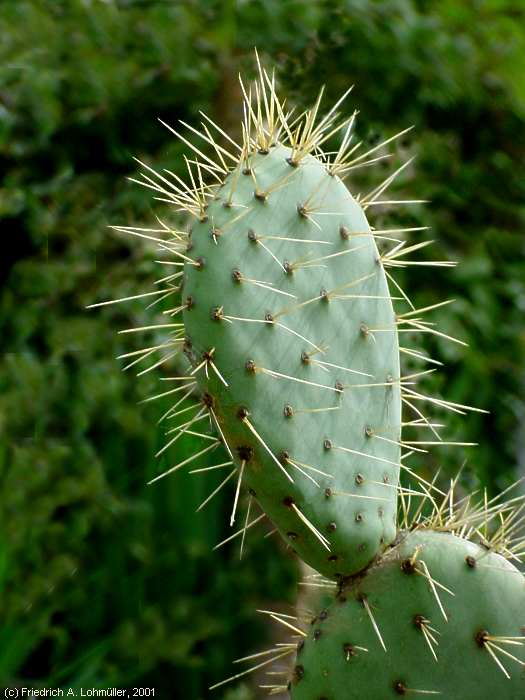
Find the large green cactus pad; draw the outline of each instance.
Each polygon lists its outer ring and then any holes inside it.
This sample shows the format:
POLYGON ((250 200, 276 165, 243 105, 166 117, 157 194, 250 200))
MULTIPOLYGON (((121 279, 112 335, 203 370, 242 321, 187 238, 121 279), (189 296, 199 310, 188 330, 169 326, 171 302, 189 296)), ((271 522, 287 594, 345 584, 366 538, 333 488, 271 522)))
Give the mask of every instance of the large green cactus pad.
POLYGON ((520 700, 525 697, 525 582, 521 573, 504 558, 476 544, 445 533, 416 531, 400 538, 400 542, 362 576, 351 581, 338 595, 334 602, 315 619, 298 653, 291 689, 292 700, 385 700, 401 696, 438 695, 449 700, 490 700, 497 698, 520 700))
POLYGON ((416 392, 414 380, 432 369, 400 376, 400 351, 413 361, 436 362, 420 351, 398 346, 398 332, 443 334, 421 316, 448 301, 416 309, 388 270, 415 264, 450 265, 447 261, 420 262, 405 257, 430 242, 408 244, 397 236, 425 227, 371 230, 364 212, 372 205, 415 204, 417 200, 384 201, 381 195, 411 161, 407 161, 371 191, 353 198, 343 181, 355 170, 392 155, 385 147, 406 130, 359 154, 362 142, 353 143, 355 114, 341 121, 337 111, 349 91, 322 117, 318 116, 323 90, 312 108, 293 118, 276 95, 275 80, 259 66, 258 80, 244 92, 242 139, 238 144, 206 115, 199 130, 186 124, 190 139, 170 128, 194 153, 196 160, 186 159, 188 182, 169 170, 158 172, 144 162, 138 182, 193 219, 191 230, 178 230, 158 217, 159 228, 116 227, 121 231, 160 243, 162 261, 170 273, 157 280, 160 287, 144 294, 153 305, 176 296, 176 305, 163 311, 162 323, 130 330, 158 330, 158 341, 121 357, 132 357, 129 368, 157 353, 167 353, 142 372, 154 370, 183 349, 193 368, 165 379, 183 382, 146 400, 172 395, 176 402, 162 417, 168 439, 158 456, 187 435, 203 440, 205 445, 150 480, 151 484, 190 464, 193 473, 231 467, 225 478, 199 506, 203 507, 228 483, 235 485, 230 524, 234 526, 241 488, 246 485, 264 513, 249 523, 250 503, 244 525, 216 546, 241 535, 241 553, 246 531, 266 514, 297 554, 326 577, 339 578, 359 572, 393 541, 400 466, 402 449, 425 452, 425 445, 446 444, 419 407, 422 401, 459 413, 468 408, 416 392), (222 443, 231 457, 205 469, 194 462, 222 443), (400 438, 403 424, 420 437, 420 429, 434 432, 431 441, 400 438), (394 314, 392 300, 401 298, 410 310, 394 314), (402 400, 416 417, 402 424, 402 400), (375 241, 392 242, 392 248, 379 254, 375 241), (338 131, 341 137, 337 151, 326 150, 338 131), (191 141, 195 136, 205 142, 204 152, 191 141), (400 296, 390 297, 388 281, 400 296), (216 435, 204 432, 210 424, 216 435), (191 397, 196 402, 181 407, 191 397))
POLYGON ((186 352, 195 367, 208 359, 196 375, 216 416, 235 463, 244 470, 244 480, 282 535, 306 562, 325 575, 350 574, 361 569, 394 537, 399 455, 400 423, 399 355, 394 314, 385 276, 364 212, 340 179, 328 173, 326 165, 309 154, 298 164, 291 162, 291 150, 279 145, 252 157, 248 168, 240 166, 230 175, 206 210, 206 220, 193 226, 189 254, 197 264, 186 263, 183 295, 188 304, 183 316, 187 335, 186 352), (392 328, 374 338, 367 329, 392 328))
MULTIPOLYGON (((199 509, 228 483, 235 486, 230 524, 234 525, 241 488, 245 485, 294 551, 317 571, 332 578, 348 576, 368 565, 395 538, 395 517, 402 449, 425 452, 425 445, 446 444, 418 406, 423 401, 460 413, 467 407, 427 396, 414 389, 415 380, 433 369, 400 376, 400 350, 412 361, 436 362, 420 351, 398 346, 398 333, 433 333, 447 338, 422 316, 447 301, 416 309, 388 270, 415 264, 449 265, 448 261, 415 261, 405 257, 428 244, 429 240, 408 245, 397 236, 423 227, 372 230, 364 213, 373 205, 414 204, 417 200, 383 201, 382 194, 411 161, 406 161, 370 192, 353 197, 343 181, 355 170, 392 155, 385 147, 404 131, 358 154, 362 142, 353 143, 355 115, 340 121, 337 110, 349 91, 321 118, 319 112, 323 90, 312 108, 293 118, 276 95, 275 82, 259 65, 258 80, 244 92, 242 142, 237 143, 204 114, 200 130, 186 124, 191 140, 196 136, 205 142, 204 151, 168 126, 194 153, 196 160, 186 159, 188 182, 169 170, 158 172, 144 162, 138 183, 155 192, 158 198, 193 217, 191 230, 177 230, 158 217, 159 228, 116 227, 124 231, 159 243, 169 274, 156 281, 163 286, 145 294, 154 305, 176 295, 176 306, 164 309, 162 323, 127 330, 156 330, 164 340, 127 354, 131 367, 156 353, 167 353, 143 373, 163 364, 183 348, 192 368, 167 379, 184 382, 147 400, 172 395, 176 402, 162 417, 168 438, 159 455, 186 435, 203 439, 206 446, 152 478, 150 484, 189 464, 205 470, 193 462, 223 443, 231 458, 208 469, 232 468, 199 509), (411 431, 433 430, 432 440, 400 438, 403 424, 411 431), (410 310, 394 314, 392 300, 401 299, 410 310), (402 424, 401 401, 416 417, 402 424), (339 131, 340 139, 337 151, 326 150, 339 131), (394 244, 379 254, 375 241, 394 244), (217 434, 203 433, 208 417, 217 434), (400 296, 390 297, 389 281, 400 296), (197 402, 179 407, 191 396, 197 402), (221 134, 216 142, 210 130, 221 134)), ((241 552, 246 530, 259 520, 246 523, 219 545, 241 534, 241 552)))

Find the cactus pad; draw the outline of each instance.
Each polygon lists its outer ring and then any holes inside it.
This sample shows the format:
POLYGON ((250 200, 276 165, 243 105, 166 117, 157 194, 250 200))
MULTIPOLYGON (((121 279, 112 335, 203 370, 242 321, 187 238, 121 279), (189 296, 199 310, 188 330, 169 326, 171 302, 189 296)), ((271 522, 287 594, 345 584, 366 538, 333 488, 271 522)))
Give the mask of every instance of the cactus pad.
MULTIPOLYGON (((127 354, 130 368, 155 353, 166 354, 145 371, 156 368, 183 350, 191 367, 167 378, 178 382, 175 387, 146 400, 172 395, 176 401, 163 418, 169 439, 158 455, 187 435, 204 440, 203 447, 151 480, 156 481, 222 447, 226 452, 211 469, 229 469, 210 499, 228 483, 235 487, 230 525, 234 524, 242 486, 254 498, 285 540, 304 561, 332 580, 354 574, 374 560, 395 538, 397 500, 402 447, 421 452, 426 445, 445 444, 419 407, 422 401, 461 413, 467 407, 426 396, 413 389, 415 379, 429 370, 401 376, 400 351, 412 360, 435 362, 420 351, 398 346, 398 332, 443 334, 421 316, 446 301, 416 310, 387 270, 412 264, 449 265, 448 261, 425 262, 406 260, 406 255, 428 244, 428 240, 406 246, 398 235, 424 227, 373 230, 365 213, 370 205, 386 203, 380 197, 408 161, 369 193, 353 197, 344 181, 354 170, 389 156, 387 144, 405 131, 360 154, 353 142, 355 114, 340 122, 337 110, 349 91, 321 118, 319 114, 322 90, 313 108, 292 119, 275 93, 275 81, 260 66, 257 80, 248 91, 241 82, 245 99, 241 141, 239 145, 205 115, 201 131, 184 125, 207 144, 204 151, 169 127, 194 153, 197 160, 186 159, 188 182, 170 171, 157 172, 145 163, 138 182, 193 219, 189 230, 179 230, 159 219, 160 228, 115 227, 120 231, 158 242, 170 275, 162 276, 160 288, 144 294, 155 304, 175 297, 175 306, 164 309, 162 323, 135 329, 159 332, 161 342, 127 354), (403 401, 415 416, 409 429, 431 429, 435 435, 431 441, 401 439, 403 401), (342 135, 337 151, 322 151, 338 132, 342 135), (393 298, 409 304, 409 311, 394 313, 393 298), (393 248, 379 253, 376 241, 393 248), (390 296, 389 281, 398 295, 390 296), (219 131, 220 142, 211 135, 219 131)), ((243 527, 225 541, 242 534, 256 521, 243 527)))
POLYGON ((446 533, 427 531, 400 534, 399 543, 384 555, 380 562, 342 588, 332 604, 315 619, 298 652, 291 688, 292 700, 350 700, 365 697, 369 700, 385 700, 401 696, 437 695, 454 700, 504 698, 508 700, 519 700, 525 696, 525 588, 523 575, 506 559, 477 544, 446 533))
POLYGON ((234 461, 257 500, 283 536, 306 562, 325 575, 350 574, 364 567, 394 535, 399 462, 400 416, 399 357, 395 319, 386 279, 371 230, 362 209, 338 177, 329 173, 326 164, 309 154, 294 164, 292 149, 277 144, 254 154, 229 175, 207 208, 205 220, 192 226, 189 254, 196 263, 186 262, 184 283, 186 350, 197 376, 234 461), (367 329, 388 326, 392 331, 372 338, 367 329), (371 439, 376 431, 386 440, 371 439))

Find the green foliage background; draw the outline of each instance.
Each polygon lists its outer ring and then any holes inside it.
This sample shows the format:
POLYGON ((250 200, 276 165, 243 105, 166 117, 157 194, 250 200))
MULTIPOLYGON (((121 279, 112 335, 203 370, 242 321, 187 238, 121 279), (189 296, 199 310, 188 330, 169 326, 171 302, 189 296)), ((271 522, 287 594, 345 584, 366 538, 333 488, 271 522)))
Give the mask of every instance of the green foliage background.
MULTIPOLYGON (((192 512, 218 481, 179 474, 153 489, 144 483, 162 467, 152 456, 162 442, 155 423, 169 405, 136 403, 158 389, 157 376, 122 374, 115 356, 138 347, 139 339, 115 334, 117 329, 152 321, 141 301, 86 313, 87 303, 142 292, 154 279, 151 248, 108 231, 108 223, 150 222, 152 215, 150 196, 125 180, 136 173, 132 155, 181 171, 182 149, 156 119, 193 121, 200 108, 231 129, 238 114, 237 70, 251 65, 254 45, 277 69, 282 88, 302 107, 314 98, 320 83, 327 82, 327 104, 355 82, 349 109, 360 108, 359 136, 370 144, 414 123, 414 136, 402 141, 397 156, 418 155, 394 195, 432 200, 428 207, 388 217, 391 223, 431 226, 437 243, 431 255, 461 260, 459 269, 443 273, 417 270, 400 278, 420 307, 452 296, 458 303, 436 314, 446 331, 469 341, 469 349, 436 341, 424 344, 447 368, 426 386, 452 400, 489 408, 490 415, 451 421, 449 436, 482 442, 469 459, 471 478, 497 491, 519 476, 524 464, 525 294, 525 174, 525 12, 522 2, 507 0, 246 0, 202 1, 92 0, 4 0, 0 5, 0 216, 3 239, 0 321, 3 346, 0 369, 0 686, 68 687, 155 686, 159 698, 205 699, 208 686, 230 673, 230 660, 262 646, 272 633, 253 617, 255 606, 294 600, 297 566, 277 542, 252 535, 245 559, 239 563, 237 545, 211 553, 212 546, 230 533, 227 524, 231 493, 218 498, 196 517, 192 512)), ((419 468, 453 474, 467 453, 453 449, 423 459, 419 468)), ((255 698, 249 682, 214 695, 232 700, 255 698)), ((169 453, 167 467, 192 449, 188 442, 169 453)), ((376 170, 354 184, 362 187, 384 175, 376 170)), ((381 211, 373 222, 378 226, 385 220, 381 211)))

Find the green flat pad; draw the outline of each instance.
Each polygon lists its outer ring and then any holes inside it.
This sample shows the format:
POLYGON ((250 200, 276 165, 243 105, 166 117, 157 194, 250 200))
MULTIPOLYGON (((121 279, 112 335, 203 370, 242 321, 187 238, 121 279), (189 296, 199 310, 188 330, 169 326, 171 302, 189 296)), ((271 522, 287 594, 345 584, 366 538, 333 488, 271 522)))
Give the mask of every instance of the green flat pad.
POLYGON ((497 649, 490 647, 505 670, 500 668, 487 649, 484 634, 497 639, 492 643, 525 662, 525 579, 517 569, 501 556, 450 534, 416 531, 401 539, 400 544, 387 553, 379 564, 371 567, 363 576, 352 581, 312 625, 296 660, 295 680, 291 683, 291 698, 296 700, 386 700, 404 695, 411 697, 440 697, 449 700, 523 700, 525 696, 525 675, 523 666, 497 649), (427 642, 421 627, 421 618, 427 621, 427 629, 437 642, 427 642), (386 649, 386 653, 374 628, 366 606, 371 612, 386 649), (428 578, 426 573, 434 580, 435 593, 428 578), (410 573, 412 560, 416 569, 410 573))
POLYGON ((395 516, 399 473, 401 412, 399 354, 395 319, 385 274, 364 212, 339 178, 328 173, 324 164, 312 156, 305 156, 297 168, 286 162, 292 151, 280 145, 252 157, 250 173, 239 168, 230 173, 207 210, 207 220, 193 225, 189 254, 199 265, 185 264, 183 299, 191 298, 191 306, 183 312, 187 337, 186 352, 195 367, 211 352, 211 360, 196 373, 200 387, 207 394, 237 467, 245 458, 244 482, 283 536, 304 561, 327 576, 347 575, 363 569, 395 536, 395 516), (374 334, 370 329, 388 329, 374 334))

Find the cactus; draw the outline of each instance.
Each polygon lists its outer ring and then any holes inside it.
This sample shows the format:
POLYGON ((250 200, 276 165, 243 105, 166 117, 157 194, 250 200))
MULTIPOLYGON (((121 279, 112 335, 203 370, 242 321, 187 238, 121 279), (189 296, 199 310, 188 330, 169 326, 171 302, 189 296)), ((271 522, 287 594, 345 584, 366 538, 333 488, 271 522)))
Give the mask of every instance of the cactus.
MULTIPOLYGON (((520 700, 525 694, 525 583, 523 575, 510 561, 516 561, 523 545, 518 533, 522 525, 523 497, 517 497, 513 504, 484 501, 473 508, 463 500, 452 509, 453 488, 440 508, 436 507, 430 516, 405 522, 410 527, 399 533, 396 543, 366 570, 335 587, 330 603, 325 598, 319 613, 313 618, 294 618, 274 612, 271 617, 297 632, 290 644, 282 644, 267 652, 260 663, 264 665, 297 652, 289 683, 268 686, 273 694, 290 690, 291 700, 351 700, 365 697, 369 700, 384 700, 406 695, 435 695, 456 700, 502 698, 520 700)), ((316 577, 316 585, 330 583, 316 577)))
MULTIPOLYGON (((160 228, 115 227, 120 231, 158 242, 169 272, 160 288, 140 296, 153 297, 152 305, 175 298, 161 322, 146 328, 165 334, 160 344, 126 354, 132 367, 157 352, 166 353, 150 369, 183 352, 189 369, 173 378, 176 387, 152 397, 174 395, 174 404, 161 420, 179 419, 160 454, 186 435, 203 439, 203 447, 152 479, 151 484, 190 464, 193 471, 229 470, 201 507, 229 483, 235 485, 230 525, 234 523, 242 487, 250 494, 245 525, 221 543, 242 536, 266 515, 298 555, 317 572, 314 585, 337 594, 305 631, 299 618, 269 613, 302 639, 251 656, 256 669, 298 653, 290 683, 268 686, 271 695, 290 690, 293 700, 382 699, 397 695, 442 695, 452 698, 524 697, 524 670, 510 674, 509 663, 525 666, 522 610, 525 596, 524 576, 508 560, 520 560, 522 541, 512 539, 523 522, 520 498, 473 507, 466 498, 454 509, 454 485, 440 507, 434 504, 438 488, 413 472, 403 461, 410 451, 423 451, 430 445, 469 445, 445 441, 419 407, 423 401, 460 413, 473 408, 426 396, 413 388, 416 379, 432 370, 402 374, 401 352, 411 360, 436 363, 419 350, 399 346, 399 331, 431 333, 459 342, 435 329, 422 315, 448 301, 416 309, 388 270, 415 264, 405 256, 429 243, 405 244, 398 235, 423 228, 376 230, 368 222, 366 214, 407 163, 365 196, 352 196, 344 181, 352 171, 386 157, 385 146, 399 134, 359 155, 352 143, 355 114, 340 122, 336 113, 349 90, 323 118, 318 117, 322 91, 314 107, 293 120, 275 93, 275 82, 258 63, 259 73, 253 91, 244 88, 244 118, 240 145, 205 116, 201 131, 187 127, 214 151, 213 159, 169 126, 194 152, 196 159, 186 159, 189 184, 170 171, 160 173, 144 163, 139 183, 193 219, 190 230, 180 230, 158 219, 160 228), (407 440, 401 429, 431 429, 434 440, 407 440), (216 465, 194 469, 197 459, 216 451, 223 454, 216 465), (323 144, 340 132, 340 149, 323 154, 323 144), (255 499, 264 513, 249 523, 250 508, 255 499), (410 475, 410 488, 400 486, 400 469, 410 475), (412 420, 402 421, 402 404, 412 411, 412 420), (408 305, 408 311, 394 312, 396 299, 408 305), (404 497, 423 499, 416 511, 404 497), (398 531, 398 498, 402 517, 398 531), (378 243, 392 247, 380 252, 378 243)), ((415 262, 446 267, 449 262, 415 262)))

